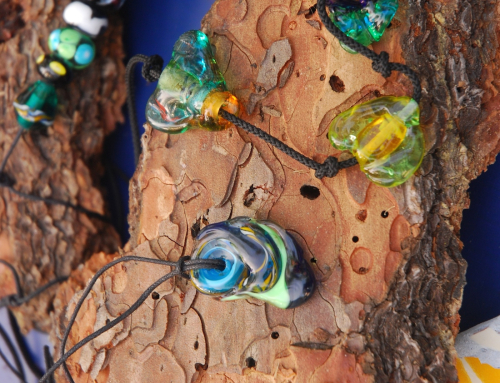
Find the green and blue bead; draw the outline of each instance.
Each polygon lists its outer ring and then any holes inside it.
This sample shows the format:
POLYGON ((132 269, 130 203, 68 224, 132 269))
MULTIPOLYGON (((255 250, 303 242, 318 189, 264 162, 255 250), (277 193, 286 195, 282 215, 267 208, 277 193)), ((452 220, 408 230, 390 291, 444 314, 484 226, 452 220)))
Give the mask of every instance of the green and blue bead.
MULTIPOLYGON (((362 45, 367 46, 375 42, 380 40, 387 27, 391 22, 399 6, 398 0, 362 0, 358 2, 350 0, 329 0, 329 6, 331 11, 330 17, 334 24, 344 33, 362 45)), ((356 53, 343 44, 341 44, 349 53, 356 53)))
POLYGON ((303 257, 302 250, 295 240, 283 229, 277 225, 268 221, 259 221, 244 217, 239 217, 220 223, 209 225, 200 232, 196 239, 196 244, 192 259, 223 259, 226 263, 226 268, 222 271, 211 269, 195 270, 191 272, 192 282, 199 291, 205 294, 219 297, 224 301, 251 298, 256 298, 283 309, 296 307, 302 304, 310 298, 316 286, 314 275, 308 263, 303 257))
POLYGON ((53 85, 44 81, 40 80, 30 86, 17 97, 13 104, 17 116, 17 120, 21 127, 28 130, 29 129, 40 128, 50 126, 53 122, 56 113, 58 101, 56 91, 53 85))
POLYGON ((75 29, 67 27, 69 28, 55 29, 49 36, 48 44, 51 51, 55 53, 60 59, 64 60, 65 64, 71 69, 82 69, 88 66, 93 60, 95 56, 95 45, 91 38, 87 35, 75 29))

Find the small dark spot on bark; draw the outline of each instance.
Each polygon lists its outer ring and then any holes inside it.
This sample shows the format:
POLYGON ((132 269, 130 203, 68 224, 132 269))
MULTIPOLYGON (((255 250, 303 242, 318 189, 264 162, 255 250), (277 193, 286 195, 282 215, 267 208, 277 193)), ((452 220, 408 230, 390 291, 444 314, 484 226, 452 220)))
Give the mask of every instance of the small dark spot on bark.
POLYGON ((358 274, 362 274, 361 275, 365 274, 369 271, 368 269, 364 267, 360 267, 358 271, 358 274))
POLYGON ((359 237, 357 236, 353 236, 352 241, 355 243, 359 242, 359 237))
POLYGON ((199 371, 200 372, 208 369, 208 364, 206 364, 196 363, 195 366, 196 371, 199 371))
POLYGON ((323 75, 321 75, 320 80, 323 81, 327 78, 326 77, 323 73, 323 75))
POLYGON ((279 337, 279 333, 277 332, 273 332, 271 335, 272 339, 278 339, 279 337))
POLYGON ((313 257, 314 258, 311 258, 310 262, 313 264, 317 264, 317 259, 313 257))
POLYGON ((305 198, 310 199, 308 200, 313 200, 317 199, 320 195, 320 190, 316 187, 309 185, 303 185, 300 190, 300 194, 305 198))
POLYGON ((367 210, 360 210, 356 215, 356 217, 359 221, 364 222, 366 220, 367 216, 367 210))
POLYGON ((199 346, 199 342, 197 341, 195 341, 194 346, 194 350, 198 350, 199 346))
POLYGON ((273 57, 272 62, 275 63, 276 61, 276 56, 273 55, 273 57))
POLYGON ((380 91, 378 90, 376 90, 373 92, 375 97, 380 97, 381 95, 380 91))
POLYGON ((389 216, 389 212, 384 210, 381 214, 382 218, 388 218, 389 216))
POLYGON ((152 293, 152 299, 157 300, 160 298, 159 292, 158 294, 156 291, 152 293))
POLYGON ((199 219, 192 225, 191 230, 191 234, 193 238, 196 238, 199 233, 201 229, 201 220, 199 219))
POLYGON ((252 63, 251 66, 253 68, 257 68, 257 64, 256 63, 252 63))
POLYGON ((334 75, 333 74, 330 78, 329 83, 333 91, 340 93, 345 91, 345 85, 344 83, 338 76, 334 75))
POLYGON ((255 368, 257 363, 252 357, 248 357, 246 360, 246 366, 249 368, 255 368))
POLYGON ((255 190, 253 185, 252 184, 245 194, 244 197, 243 203, 245 207, 250 207, 255 200, 256 199, 256 195, 254 191, 255 190))

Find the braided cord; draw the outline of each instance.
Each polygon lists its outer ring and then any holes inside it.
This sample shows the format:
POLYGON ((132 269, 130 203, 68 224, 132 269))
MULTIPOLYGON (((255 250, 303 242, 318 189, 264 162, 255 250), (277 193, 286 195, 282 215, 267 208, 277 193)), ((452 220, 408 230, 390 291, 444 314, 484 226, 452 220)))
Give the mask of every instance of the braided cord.
POLYGON ((389 54, 384 51, 378 54, 356 41, 342 32, 333 22, 327 14, 326 4, 326 0, 318 0, 317 5, 317 11, 320 18, 326 29, 342 43, 354 51, 355 51, 366 57, 372 61, 372 68, 386 78, 390 76, 393 71, 398 71, 406 75, 412 83, 413 87, 413 99, 418 103, 420 102, 422 95, 420 79, 416 73, 412 69, 405 65, 400 63, 393 63, 389 61, 389 54))

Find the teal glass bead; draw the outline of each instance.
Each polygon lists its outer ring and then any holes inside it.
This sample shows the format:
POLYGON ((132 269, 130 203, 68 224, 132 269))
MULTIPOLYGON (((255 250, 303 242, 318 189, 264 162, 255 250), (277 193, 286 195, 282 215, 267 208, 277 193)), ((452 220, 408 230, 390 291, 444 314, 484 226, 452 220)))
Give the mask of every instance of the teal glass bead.
POLYGON ((259 221, 244 217, 239 217, 220 223, 210 225, 203 229, 197 237, 192 259, 223 259, 227 267, 222 271, 211 269, 195 270, 191 272, 192 282, 199 291, 205 294, 220 297, 224 301, 239 299, 254 298, 264 301, 283 309, 296 307, 302 304, 310 298, 316 286, 314 275, 309 265, 303 257, 302 250, 295 240, 282 228, 268 221, 259 221))
POLYGON ((50 51, 56 54, 60 59, 64 60, 65 64, 71 69, 82 69, 88 66, 93 60, 95 56, 95 45, 91 38, 85 34, 75 29, 69 27, 55 30, 50 34, 48 42, 50 51))
MULTIPOLYGON (((340 1, 330 0, 329 5, 331 10, 330 17, 334 24, 344 33, 362 45, 367 46, 374 42, 379 41, 393 18, 399 6, 398 0, 382 0, 360 1, 359 6, 346 4, 346 0, 340 1)), ((343 48, 352 53, 356 53, 346 46, 342 44, 343 48)))
POLYGON ((17 97, 13 104, 16 112, 18 122, 23 129, 32 129, 50 126, 53 122, 56 112, 58 101, 56 91, 53 85, 44 81, 40 80, 30 86, 17 97))
POLYGON ((236 98, 228 91, 223 77, 216 63, 208 37, 200 31, 190 31, 183 34, 175 44, 171 60, 162 72, 156 89, 149 99, 146 109, 146 119, 153 128, 168 133, 181 133, 191 128, 203 128, 214 131, 221 130, 231 125, 218 115, 220 107, 233 114, 237 114, 239 110, 239 104, 236 98))

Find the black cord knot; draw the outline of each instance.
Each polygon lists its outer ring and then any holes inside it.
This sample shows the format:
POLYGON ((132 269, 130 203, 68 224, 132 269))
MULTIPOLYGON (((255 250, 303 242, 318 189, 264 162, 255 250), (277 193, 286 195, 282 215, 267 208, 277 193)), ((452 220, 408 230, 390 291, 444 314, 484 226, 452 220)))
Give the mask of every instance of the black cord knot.
POLYGON ((161 74, 164 62, 163 58, 160 56, 155 54, 146 58, 143 65, 142 72, 142 76, 149 82, 154 82, 158 80, 161 74))
POLYGON ((186 271, 185 262, 191 260, 191 257, 189 256, 183 256, 177 261, 176 270, 178 273, 178 275, 185 279, 190 280, 191 278, 190 273, 189 275, 186 271))
POLYGON ((378 56, 377 58, 373 60, 372 65, 373 70, 379 73, 385 78, 390 77, 390 76, 392 72, 390 65, 389 59, 389 55, 386 51, 382 51, 378 56))
POLYGON ((340 170, 339 165, 338 159, 335 157, 329 156, 320 167, 316 170, 315 175, 318 179, 321 179, 325 177, 331 178, 336 176, 340 170))

